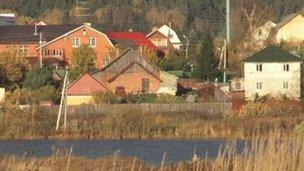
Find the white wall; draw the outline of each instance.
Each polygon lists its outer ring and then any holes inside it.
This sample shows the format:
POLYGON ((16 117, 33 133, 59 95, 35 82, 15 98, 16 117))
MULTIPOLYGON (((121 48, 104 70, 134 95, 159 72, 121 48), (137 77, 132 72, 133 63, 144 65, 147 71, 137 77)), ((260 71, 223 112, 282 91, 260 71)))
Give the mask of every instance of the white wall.
POLYGON ((250 100, 254 100, 255 95, 257 92, 259 96, 270 94, 273 96, 280 96, 284 94, 288 97, 293 98, 300 98, 301 84, 301 62, 291 62, 289 63, 244 63, 244 67, 245 89, 245 93, 246 99, 250 100), (256 70, 256 64, 262 64, 262 72, 256 70), (283 71, 283 64, 289 64, 289 71, 283 71), (288 82, 289 89, 283 89, 283 82, 288 82), (262 82, 262 89, 260 90, 257 89, 257 82, 262 82))

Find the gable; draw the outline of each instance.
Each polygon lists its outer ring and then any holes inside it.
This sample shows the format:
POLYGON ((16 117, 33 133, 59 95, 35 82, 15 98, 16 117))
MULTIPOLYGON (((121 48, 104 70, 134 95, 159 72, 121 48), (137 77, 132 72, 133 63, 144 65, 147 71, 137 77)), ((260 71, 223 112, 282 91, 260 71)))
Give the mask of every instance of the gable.
POLYGON ((169 38, 171 43, 174 44, 180 44, 181 42, 176 32, 172 29, 166 25, 164 25, 158 29, 159 32, 168 37, 169 35, 173 35, 171 36, 173 37, 169 38))
MULTIPOLYGON (((79 27, 64 34, 46 43, 41 47, 43 47, 47 46, 59 40, 63 39, 68 36, 76 32, 81 31, 84 29, 87 29, 100 35, 101 36, 105 37, 105 38, 110 46, 113 47, 114 47, 113 43, 110 40, 107 35, 93 28, 86 25, 83 25, 79 27)), ((36 48, 39 49, 39 48, 40 47, 36 48)))
POLYGON ((107 77, 112 74, 115 74, 113 75, 120 73, 123 69, 127 67, 131 64, 133 63, 137 63, 141 65, 147 70, 152 73, 157 72, 160 70, 155 66, 146 61, 140 54, 132 49, 128 49, 127 51, 122 54, 117 58, 114 60, 107 66, 101 70, 92 74, 93 77, 101 82, 103 82, 99 79, 107 77))
POLYGON ((69 85, 68 90, 68 95, 90 95, 96 92, 103 91, 107 91, 107 88, 100 83, 91 76, 88 74, 86 74, 80 77, 72 83, 69 85))
POLYGON ((121 76, 123 76, 124 73, 130 73, 128 74, 137 73, 146 73, 154 77, 160 81, 161 81, 159 77, 156 72, 151 72, 145 68, 145 67, 140 64, 136 62, 132 63, 129 64, 129 65, 124 68, 118 73, 109 79, 108 80, 109 84, 110 83, 116 79, 117 78, 121 76))

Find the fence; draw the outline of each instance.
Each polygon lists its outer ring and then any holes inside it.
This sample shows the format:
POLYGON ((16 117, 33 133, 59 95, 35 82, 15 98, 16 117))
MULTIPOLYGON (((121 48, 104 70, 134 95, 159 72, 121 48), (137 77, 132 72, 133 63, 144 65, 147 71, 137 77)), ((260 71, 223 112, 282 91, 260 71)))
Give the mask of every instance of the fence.
MULTIPOLYGON (((93 115, 100 114, 111 114, 124 112, 129 111, 133 111, 150 114, 159 113, 163 114, 186 113, 192 112, 195 113, 200 113, 210 115, 216 115, 226 113, 232 110, 232 102, 216 102, 212 103, 184 103, 178 104, 180 103, 168 104, 114 104, 92 105, 68 106, 68 114, 74 115, 80 115, 84 114, 86 115, 95 114, 93 115)), ((48 107, 44 107, 50 112, 55 113, 58 111, 59 106, 52 106, 48 107)))

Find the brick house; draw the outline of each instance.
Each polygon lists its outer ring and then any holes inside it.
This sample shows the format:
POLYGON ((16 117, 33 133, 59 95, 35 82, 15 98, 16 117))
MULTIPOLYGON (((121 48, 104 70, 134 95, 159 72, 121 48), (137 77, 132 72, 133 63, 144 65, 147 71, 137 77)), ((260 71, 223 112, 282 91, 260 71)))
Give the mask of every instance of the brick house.
POLYGON ((3 51, 7 50, 10 48, 15 48, 19 50, 24 53, 29 62, 31 66, 35 65, 39 61, 37 49, 39 45, 39 34, 42 33, 43 37, 43 42, 47 42, 52 40, 63 34, 80 26, 81 25, 49 25, 39 26, 35 27, 35 25, 9 25, 5 26, 0 26, 0 52, 3 51))
MULTIPOLYGON (((43 59, 56 59, 62 62, 67 64, 68 66, 72 66, 72 57, 73 49, 79 47, 83 44, 88 44, 91 48, 95 49, 96 57, 96 65, 98 68, 102 68, 106 65, 109 58, 110 53, 114 47, 113 43, 110 40, 105 34, 93 28, 86 24, 78 27, 63 34, 48 42, 42 45, 42 49, 43 59)), ((36 49, 39 51, 39 48, 36 49)))
POLYGON ((78 104, 91 102, 91 95, 96 92, 103 91, 109 91, 113 93, 119 94, 142 93, 156 93, 159 88, 162 81, 160 78, 161 71, 153 65, 145 61, 145 60, 139 53, 132 49, 128 49, 127 51, 122 54, 114 60, 104 68, 96 72, 91 74, 87 74, 81 77, 69 85, 68 92, 68 105, 76 105, 75 99, 80 99, 78 104))
POLYGON ((113 44, 107 36, 99 31, 93 28, 86 24, 83 25, 22 25, 0 26, 0 52, 6 50, 10 48, 15 48, 19 50, 24 53, 29 62, 30 66, 32 66, 39 63, 40 55, 39 41, 40 39, 40 32, 42 35, 42 59, 44 63, 46 63, 58 66, 58 65, 63 66, 67 65, 71 66, 72 62, 72 56, 73 48, 77 48, 82 44, 87 44, 91 47, 95 49, 97 59, 96 61, 96 65, 99 69, 105 66, 110 51, 114 48, 113 44))

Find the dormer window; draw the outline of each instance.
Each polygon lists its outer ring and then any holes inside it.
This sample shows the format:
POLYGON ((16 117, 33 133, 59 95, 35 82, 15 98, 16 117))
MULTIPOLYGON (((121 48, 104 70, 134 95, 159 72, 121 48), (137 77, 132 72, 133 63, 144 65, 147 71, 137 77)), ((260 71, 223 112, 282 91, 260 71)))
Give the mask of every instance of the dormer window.
POLYGON ((257 64, 256 67, 256 71, 262 72, 263 68, 262 69, 262 64, 257 64))

